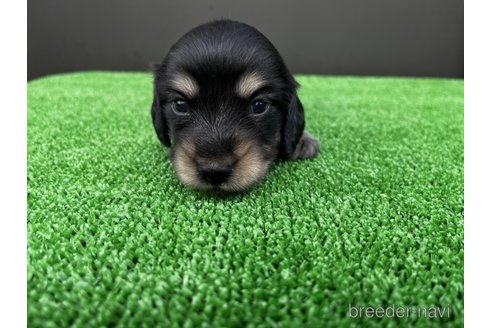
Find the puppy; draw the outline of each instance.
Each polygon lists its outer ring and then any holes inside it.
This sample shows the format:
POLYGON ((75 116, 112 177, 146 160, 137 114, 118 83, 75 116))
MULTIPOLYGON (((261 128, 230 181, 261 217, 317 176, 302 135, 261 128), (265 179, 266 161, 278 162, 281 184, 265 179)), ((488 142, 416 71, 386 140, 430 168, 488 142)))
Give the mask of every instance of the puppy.
POLYGON ((296 93, 298 85, 288 70, 277 50, 265 36, 249 25, 228 20, 218 20, 196 27, 186 34, 174 44, 160 66, 156 67, 154 81, 154 97, 151 110, 152 120, 159 140, 170 149, 171 159, 178 178, 185 185, 198 190, 213 190, 223 194, 246 191, 263 179, 273 161, 277 159, 292 160, 316 157, 319 151, 319 142, 304 130, 305 124, 303 107, 296 93))

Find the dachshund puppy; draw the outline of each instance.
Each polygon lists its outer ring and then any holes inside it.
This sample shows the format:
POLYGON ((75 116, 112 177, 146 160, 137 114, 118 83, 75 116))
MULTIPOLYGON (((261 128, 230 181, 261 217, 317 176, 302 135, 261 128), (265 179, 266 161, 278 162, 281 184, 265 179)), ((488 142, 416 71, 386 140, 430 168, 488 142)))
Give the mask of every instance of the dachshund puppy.
POLYGON ((288 70, 277 50, 265 36, 249 25, 228 20, 219 20, 195 27, 174 44, 160 66, 156 68, 154 82, 154 97, 151 110, 152 120, 159 140, 170 149, 171 159, 178 178, 185 185, 195 189, 230 193, 246 191, 263 179, 274 159, 292 160, 316 157, 319 151, 319 142, 304 130, 305 124, 303 107, 296 93, 298 85, 288 70))

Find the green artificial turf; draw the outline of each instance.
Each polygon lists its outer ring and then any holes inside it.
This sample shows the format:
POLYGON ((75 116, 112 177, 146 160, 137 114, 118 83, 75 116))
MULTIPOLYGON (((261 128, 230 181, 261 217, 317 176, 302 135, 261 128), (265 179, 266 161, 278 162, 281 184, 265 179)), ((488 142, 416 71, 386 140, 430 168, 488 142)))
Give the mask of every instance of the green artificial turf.
POLYGON ((398 326, 463 325, 463 152, 463 80, 391 78, 372 78, 299 76, 301 98, 304 103, 309 131, 320 139, 323 151, 315 160, 276 163, 265 182, 247 194, 224 199, 204 195, 183 187, 174 175, 168 156, 156 138, 150 117, 152 82, 151 74, 91 72, 53 76, 28 83, 28 322, 31 327, 102 327, 109 326, 136 327, 212 326, 291 327, 398 326), (349 317, 349 306, 450 306, 450 317, 442 320, 416 317, 386 319, 349 317))

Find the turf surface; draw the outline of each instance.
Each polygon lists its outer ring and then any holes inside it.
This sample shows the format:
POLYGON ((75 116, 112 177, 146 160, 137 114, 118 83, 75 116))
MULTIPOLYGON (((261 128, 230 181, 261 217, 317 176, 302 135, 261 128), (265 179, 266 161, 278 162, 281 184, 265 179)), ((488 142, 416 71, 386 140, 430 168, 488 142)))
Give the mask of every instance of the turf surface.
POLYGON ((463 325, 463 80, 387 78, 298 77, 309 130, 321 140, 322 152, 318 158, 310 161, 277 163, 265 182, 248 194, 225 199, 208 197, 185 188, 177 181, 166 154, 156 138, 150 119, 151 75, 144 73, 110 73, 93 72, 53 76, 28 83, 28 320, 31 327, 91 327, 252 326, 333 327, 354 326, 396 326, 463 325), (450 316, 443 319, 418 318, 416 314, 401 319, 349 318, 349 306, 450 306, 450 316))

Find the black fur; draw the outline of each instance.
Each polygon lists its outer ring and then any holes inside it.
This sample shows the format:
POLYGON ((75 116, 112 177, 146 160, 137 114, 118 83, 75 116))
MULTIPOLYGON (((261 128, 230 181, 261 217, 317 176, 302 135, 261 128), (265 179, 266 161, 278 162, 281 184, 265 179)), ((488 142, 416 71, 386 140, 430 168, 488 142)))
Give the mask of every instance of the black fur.
POLYGON ((268 39, 253 27, 242 23, 226 20, 219 20, 196 27, 183 36, 170 50, 160 66, 155 70, 154 89, 154 98, 151 111, 154 126, 159 140, 165 145, 171 147, 172 151, 187 139, 195 145, 197 158, 225 158, 233 153, 236 146, 243 140, 253 141, 261 152, 264 160, 270 162, 277 158, 290 160, 301 158, 316 157, 320 144, 312 138, 305 142, 313 144, 309 153, 304 152, 298 147, 304 131, 304 111, 296 91, 298 86, 278 52, 268 39), (240 77, 247 72, 256 72, 266 79, 266 84, 246 100, 238 96, 235 87, 240 77), (195 80, 199 87, 198 95, 189 99, 173 87, 170 81, 183 72, 195 80), (251 102, 259 100, 267 102, 270 110, 260 115, 250 115, 251 102), (173 109, 178 99, 184 99, 188 107, 187 115, 178 115, 173 109))
POLYGON ((154 97, 151 110, 151 114, 153 123, 158 137, 161 142, 165 145, 169 147, 171 145, 170 142, 169 127, 168 129, 167 121, 163 112, 160 107, 159 99, 158 97, 154 97))

